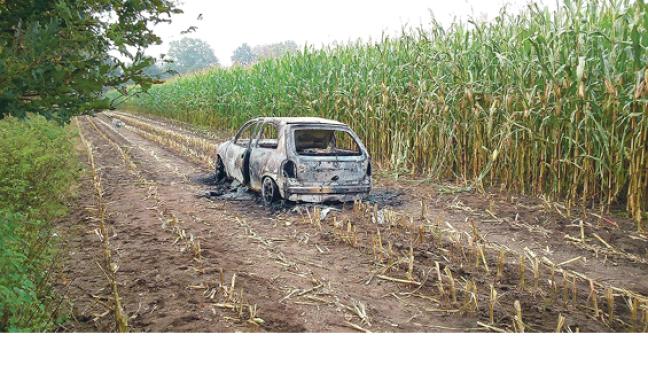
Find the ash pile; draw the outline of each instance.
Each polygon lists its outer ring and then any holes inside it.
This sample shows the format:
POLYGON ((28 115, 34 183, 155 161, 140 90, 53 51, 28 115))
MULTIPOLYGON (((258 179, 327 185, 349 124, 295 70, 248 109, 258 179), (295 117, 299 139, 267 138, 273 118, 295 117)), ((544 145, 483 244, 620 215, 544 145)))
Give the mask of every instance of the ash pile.
POLYGON ((235 201, 255 201, 259 199, 258 195, 250 191, 248 187, 241 184, 236 180, 226 179, 228 178, 217 179, 215 172, 214 174, 202 175, 194 178, 193 181, 197 183, 209 186, 210 188, 198 194, 199 196, 211 199, 217 199, 235 201))

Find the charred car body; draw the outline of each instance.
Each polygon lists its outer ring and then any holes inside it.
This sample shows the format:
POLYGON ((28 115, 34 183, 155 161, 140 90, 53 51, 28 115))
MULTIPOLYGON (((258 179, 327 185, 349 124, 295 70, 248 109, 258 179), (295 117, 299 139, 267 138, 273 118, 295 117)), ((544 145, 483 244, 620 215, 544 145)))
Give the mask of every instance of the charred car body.
POLYGON ((336 121, 313 117, 293 118, 266 118, 251 119, 241 127, 234 137, 219 146, 216 159, 216 173, 221 177, 227 176, 234 179, 256 191, 260 191, 265 203, 270 204, 281 199, 306 202, 349 201, 365 198, 371 189, 371 167, 370 158, 363 144, 354 132, 346 125, 336 121))

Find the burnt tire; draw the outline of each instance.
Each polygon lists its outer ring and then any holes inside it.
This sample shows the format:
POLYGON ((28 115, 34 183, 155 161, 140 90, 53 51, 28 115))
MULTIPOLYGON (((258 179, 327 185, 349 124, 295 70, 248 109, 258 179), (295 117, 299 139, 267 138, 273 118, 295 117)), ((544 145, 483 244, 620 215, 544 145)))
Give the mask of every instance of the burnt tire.
POLYGON ((261 194, 263 201, 264 205, 269 206, 276 202, 280 200, 281 198, 278 187, 272 178, 268 177, 264 177, 262 184, 262 189, 261 194))
POLYGON ((226 173, 224 164, 220 156, 217 156, 217 158, 215 170, 216 180, 219 181, 227 177, 227 173, 226 173))

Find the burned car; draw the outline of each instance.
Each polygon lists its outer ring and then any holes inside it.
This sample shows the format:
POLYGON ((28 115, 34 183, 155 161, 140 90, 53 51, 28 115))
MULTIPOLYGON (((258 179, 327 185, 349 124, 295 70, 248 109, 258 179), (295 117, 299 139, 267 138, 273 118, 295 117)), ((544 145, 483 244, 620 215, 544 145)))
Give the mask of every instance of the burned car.
POLYGON ((371 189, 371 167, 370 158, 365 147, 355 133, 346 125, 341 122, 313 117, 287 118, 270 118, 266 117, 251 120, 245 123, 233 138, 223 143, 218 147, 216 159, 216 171, 218 178, 231 177, 255 191, 260 191, 265 204, 271 204, 282 199, 302 202, 352 201, 366 197, 371 189))

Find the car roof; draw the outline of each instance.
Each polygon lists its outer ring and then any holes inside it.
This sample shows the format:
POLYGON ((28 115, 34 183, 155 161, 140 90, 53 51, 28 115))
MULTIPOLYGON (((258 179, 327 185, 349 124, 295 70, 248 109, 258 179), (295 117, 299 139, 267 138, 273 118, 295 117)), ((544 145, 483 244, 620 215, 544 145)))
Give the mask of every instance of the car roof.
POLYGON ((343 125, 347 125, 343 123, 334 120, 317 117, 260 117, 255 120, 259 122, 268 122, 280 125, 291 124, 314 124, 343 125))

